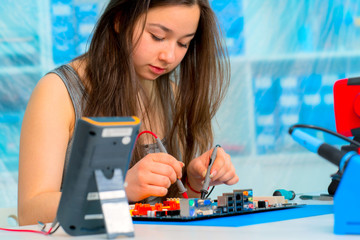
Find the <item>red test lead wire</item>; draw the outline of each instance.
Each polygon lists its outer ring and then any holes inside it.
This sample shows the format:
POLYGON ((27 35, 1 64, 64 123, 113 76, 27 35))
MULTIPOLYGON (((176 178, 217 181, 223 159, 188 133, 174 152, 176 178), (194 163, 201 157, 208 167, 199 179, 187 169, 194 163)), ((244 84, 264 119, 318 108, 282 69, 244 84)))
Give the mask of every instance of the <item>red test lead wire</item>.
POLYGON ((22 232, 37 233, 45 235, 50 235, 57 231, 57 230, 60 226, 56 218, 55 219, 51 225, 50 229, 47 231, 44 230, 44 229, 46 226, 46 224, 43 224, 40 222, 43 226, 42 230, 40 231, 36 230, 22 229, 16 229, 0 228, 0 230, 14 232, 22 232))
POLYGON ((0 230, 6 231, 17 232, 24 232, 39 233, 45 235, 49 235, 51 234, 52 228, 50 228, 47 232, 43 231, 31 230, 22 229, 24 230, 20 229, 14 229, 0 228, 0 230))
POLYGON ((135 141, 137 141, 140 136, 145 133, 148 133, 152 135, 157 139, 158 138, 153 132, 149 131, 144 131, 140 132, 137 136, 137 137, 135 141))
MULTIPOLYGON (((153 132, 149 131, 141 131, 143 132, 139 133, 136 139, 137 140, 142 134, 147 133, 152 134, 155 138, 158 146, 161 152, 166 153, 168 153, 167 152, 161 141, 153 132)), ((177 179, 176 183, 179 190, 179 192, 184 198, 188 199, 187 190, 184 186, 180 179, 177 179)))

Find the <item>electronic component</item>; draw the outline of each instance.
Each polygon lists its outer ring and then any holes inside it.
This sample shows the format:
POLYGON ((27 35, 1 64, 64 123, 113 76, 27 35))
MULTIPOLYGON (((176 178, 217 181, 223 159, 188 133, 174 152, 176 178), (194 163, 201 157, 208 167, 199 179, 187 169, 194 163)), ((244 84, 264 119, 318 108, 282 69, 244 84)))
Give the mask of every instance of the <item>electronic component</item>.
POLYGON ((254 209, 253 208, 253 192, 250 188, 245 190, 234 190, 233 193, 225 193, 217 198, 218 208, 224 210, 228 213, 247 211, 254 209))
POLYGON ((259 208, 264 208, 268 207, 268 202, 263 200, 259 200, 257 206, 259 208))
POLYGON ((213 214, 212 203, 211 199, 205 199, 191 198, 189 199, 180 199, 180 215, 183 217, 194 217, 198 216, 211 215, 213 214))
POLYGON ((267 207, 271 208, 272 207, 279 207, 283 206, 283 205, 288 203, 284 196, 256 196, 253 198, 256 209, 258 206, 258 202, 260 201, 264 201, 266 206, 267 207))
POLYGON ((162 203, 158 203, 154 205, 137 203, 134 205, 130 206, 130 212, 131 216, 137 216, 158 217, 173 216, 181 214, 180 213, 180 203, 178 198, 172 198, 165 201, 162 203))
POLYGON ((245 214, 288 208, 298 207, 304 204, 288 203, 283 196, 255 197, 254 198, 252 189, 246 189, 242 190, 235 190, 231 193, 224 193, 215 200, 207 199, 191 198, 187 199, 183 198, 177 200, 171 199, 160 204, 155 204, 153 207, 148 204, 136 204, 130 207, 130 210, 133 220, 162 221, 190 221, 195 220, 229 216, 245 214), (169 209, 164 209, 165 205, 170 205, 169 209), (179 205, 174 204, 179 202, 179 205), (165 202, 172 202, 170 204, 165 202))

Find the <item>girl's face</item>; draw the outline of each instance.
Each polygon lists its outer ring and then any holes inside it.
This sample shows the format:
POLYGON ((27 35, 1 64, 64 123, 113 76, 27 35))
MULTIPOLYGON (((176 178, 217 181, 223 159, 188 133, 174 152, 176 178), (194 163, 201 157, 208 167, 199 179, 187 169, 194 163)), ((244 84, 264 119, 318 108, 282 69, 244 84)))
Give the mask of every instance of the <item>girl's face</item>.
POLYGON ((200 10, 198 5, 189 6, 179 5, 175 6, 158 7, 149 10, 146 20, 145 27, 143 34, 140 36, 143 25, 141 20, 136 24, 134 34, 134 44, 138 38, 139 40, 132 55, 136 73, 139 80, 154 80, 160 76, 169 72, 176 68, 186 54, 188 47, 196 32, 200 16, 200 10))

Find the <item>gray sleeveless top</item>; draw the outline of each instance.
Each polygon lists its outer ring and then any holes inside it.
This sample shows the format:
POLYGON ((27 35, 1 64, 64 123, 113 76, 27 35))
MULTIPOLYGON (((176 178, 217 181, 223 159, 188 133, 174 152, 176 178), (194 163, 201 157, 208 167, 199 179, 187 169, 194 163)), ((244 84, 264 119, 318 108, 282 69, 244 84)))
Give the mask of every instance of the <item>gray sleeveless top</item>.
MULTIPOLYGON (((61 79, 65 85, 72 101, 75 113, 75 128, 78 119, 80 119, 83 115, 83 111, 85 108, 87 100, 87 94, 85 88, 76 71, 68 64, 59 67, 49 72, 48 74, 51 73, 57 74, 61 79)), ((73 142, 72 136, 68 143, 65 160, 64 173, 65 174, 68 167, 68 163, 73 142)), ((156 144, 149 144, 144 146, 145 153, 153 153, 160 152, 160 150, 156 144)), ((161 202, 161 198, 157 197, 150 197, 142 201, 150 204, 154 204, 158 202, 161 202)), ((163 144, 165 145, 165 141, 163 140, 163 144)))

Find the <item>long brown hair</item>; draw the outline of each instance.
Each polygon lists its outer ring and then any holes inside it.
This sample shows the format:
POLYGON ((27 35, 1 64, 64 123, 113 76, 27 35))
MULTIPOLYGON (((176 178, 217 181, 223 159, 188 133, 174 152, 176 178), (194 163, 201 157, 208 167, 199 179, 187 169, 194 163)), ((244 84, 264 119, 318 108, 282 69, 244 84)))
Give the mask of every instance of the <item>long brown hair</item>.
MULTIPOLYGON (((88 52, 81 57, 86 59, 87 65, 85 69, 86 85, 88 95, 84 115, 91 116, 124 116, 137 115, 139 111, 139 97, 145 94, 136 78, 131 56, 134 48, 133 39, 134 24, 152 8, 171 5, 186 5, 191 6, 197 3, 200 9, 200 18, 197 31, 188 48, 186 55, 178 67, 174 71, 156 79, 156 92, 164 117, 163 126, 165 130, 166 147, 169 154, 184 162, 186 166, 197 154, 207 151, 213 145, 213 132, 211 121, 217 111, 228 86, 230 75, 230 67, 226 51, 223 47, 219 26, 216 17, 207 0, 111 0, 97 23, 88 52), (174 81, 176 87, 174 92, 170 81, 174 81)), ((142 157, 138 143, 131 166, 142 157)), ((168 195, 174 196, 174 190, 170 190, 168 195)))

